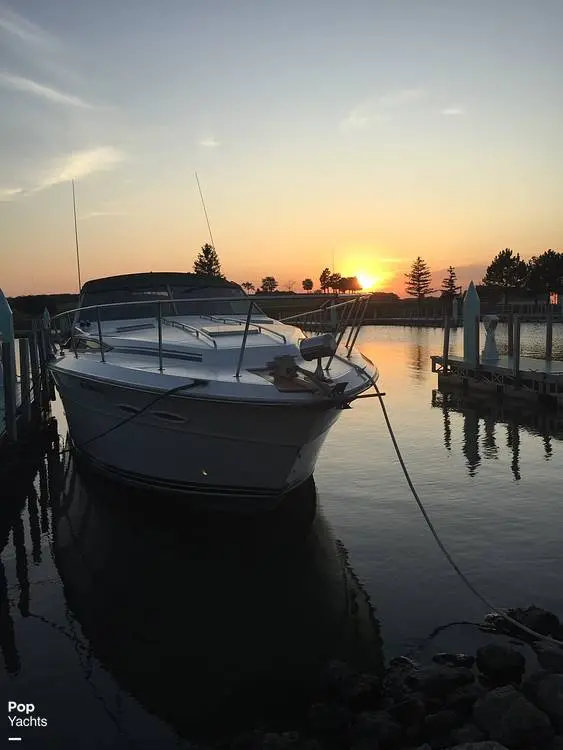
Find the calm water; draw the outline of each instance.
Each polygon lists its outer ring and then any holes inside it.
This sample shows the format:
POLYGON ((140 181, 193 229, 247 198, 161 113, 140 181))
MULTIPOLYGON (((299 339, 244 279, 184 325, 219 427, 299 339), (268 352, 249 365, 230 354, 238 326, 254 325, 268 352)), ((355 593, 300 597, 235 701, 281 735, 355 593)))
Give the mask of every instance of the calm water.
MULTIPOLYGON (((295 494, 269 518, 249 520, 190 514, 159 497, 130 492, 94 477, 54 450, 20 479, 20 487, 3 488, 0 515, 0 644, 4 661, 0 667, 1 731, 24 738, 25 747, 144 748, 182 747, 220 719, 236 728, 236 716, 255 723, 261 715, 274 722, 299 705, 300 691, 292 690, 297 706, 288 706, 277 685, 311 681, 326 658, 336 654, 378 670, 384 658, 406 652, 423 658, 434 649, 472 648, 485 637, 469 624, 451 625, 430 641, 434 629, 454 623, 480 621, 485 612, 446 564, 410 495, 396 459, 376 399, 364 399, 345 412, 327 440, 312 483, 295 494), (8 699, 35 703, 37 715, 47 718, 48 728, 10 729, 5 712, 8 699)), ((553 414, 510 412, 485 401, 465 402, 436 392, 436 376, 430 372, 430 355, 441 351, 441 330, 369 327, 359 335, 363 352, 378 363, 390 417, 413 479, 443 539, 471 580, 500 607, 541 605, 563 617, 561 511, 563 478, 561 421, 553 414)), ((541 356, 542 331, 532 325, 524 327, 523 354, 541 356)), ((563 329, 554 327, 554 355, 563 360, 563 329)), ((452 352, 460 353, 462 329, 452 334, 452 352)), ((59 404, 54 404, 60 432, 64 432, 64 419, 59 404)), ((507 338, 501 326, 497 339, 502 350, 507 338)))

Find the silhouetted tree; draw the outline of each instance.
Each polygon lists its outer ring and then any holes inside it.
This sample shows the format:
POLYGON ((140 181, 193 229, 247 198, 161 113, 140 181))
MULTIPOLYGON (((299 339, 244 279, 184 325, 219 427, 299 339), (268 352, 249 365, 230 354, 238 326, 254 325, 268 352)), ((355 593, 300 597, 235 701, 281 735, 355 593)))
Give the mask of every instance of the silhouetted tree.
POLYGON ((253 283, 248 281, 244 281, 246 282, 242 282, 241 286, 249 293, 255 290, 255 287, 253 283))
POLYGON ((313 285, 313 280, 309 278, 307 278, 302 281, 302 286, 304 290, 304 291, 309 292, 313 289, 314 283, 313 285))
POLYGON ((329 288, 331 288, 335 292, 339 291, 342 278, 340 273, 332 273, 329 277, 327 284, 329 288))
POLYGON ((561 292, 563 285, 563 253, 554 251, 550 249, 536 257, 532 257, 528 263, 528 286, 531 291, 536 293, 542 293, 561 292))
POLYGON ((452 266, 449 266, 447 270, 447 276, 442 280, 441 297, 446 298, 452 299, 456 296, 458 287, 457 282, 457 278, 455 270, 452 266))
POLYGON ((339 287, 341 291, 346 292, 354 292, 361 291, 362 287, 356 275, 351 277, 344 277, 341 279, 339 287))
POLYGON ((510 288, 526 286, 528 273, 528 267, 525 261, 520 258, 519 254, 514 254, 511 249, 506 248, 497 254, 487 268, 482 283, 487 286, 499 286, 503 288, 506 303, 508 298, 508 291, 510 288))
POLYGON ((320 284, 321 289, 325 292, 327 291, 330 285, 329 280, 331 276, 331 271, 327 266, 322 272, 319 278, 320 284))
POLYGON ((196 275, 211 276, 225 278, 222 273, 218 256, 213 246, 207 243, 201 248, 201 250, 193 263, 193 270, 196 275))
POLYGON ((431 289, 431 272, 427 263, 419 256, 412 263, 409 273, 404 274, 407 280, 405 283, 405 288, 408 295, 415 297, 420 300, 435 291, 431 289))
POLYGON ((278 283, 276 279, 272 276, 267 276, 262 279, 261 286, 261 290, 264 292, 273 292, 278 287, 278 283))
POLYGON ((286 286, 288 291, 293 291, 293 287, 294 287, 296 282, 293 280, 289 280, 286 286))

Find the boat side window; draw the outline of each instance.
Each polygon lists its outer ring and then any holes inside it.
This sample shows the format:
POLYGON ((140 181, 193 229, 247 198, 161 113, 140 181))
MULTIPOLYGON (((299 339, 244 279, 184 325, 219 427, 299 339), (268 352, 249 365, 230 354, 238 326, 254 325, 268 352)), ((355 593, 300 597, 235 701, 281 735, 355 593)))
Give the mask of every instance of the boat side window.
POLYGON ((238 287, 216 287, 211 285, 202 287, 176 286, 172 288, 174 299, 193 299, 199 301, 175 303, 179 315, 246 315, 249 303, 247 295, 238 287), (215 299, 210 300, 206 298, 222 298, 240 297, 240 301, 236 299, 225 300, 215 299))
MULTIPOLYGON (((81 307, 120 303, 146 302, 171 299, 167 289, 164 285, 160 287, 132 288, 125 288, 87 292, 81 302, 81 307)), ((157 318, 156 305, 144 304, 137 305, 132 304, 110 307, 100 310, 100 317, 102 321, 113 320, 122 320, 144 318, 157 318)), ((79 324, 97 321, 97 310, 91 309, 77 314, 75 322, 79 324)), ((171 303, 162 304, 162 316, 175 314, 171 303)))

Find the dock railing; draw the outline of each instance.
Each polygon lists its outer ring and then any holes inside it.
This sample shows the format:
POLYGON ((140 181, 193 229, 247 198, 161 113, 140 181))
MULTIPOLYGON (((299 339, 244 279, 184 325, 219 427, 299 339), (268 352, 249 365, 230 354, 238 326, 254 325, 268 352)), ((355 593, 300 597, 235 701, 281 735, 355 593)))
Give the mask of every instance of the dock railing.
MULTIPOLYGON (((157 330, 159 372, 164 372, 163 359, 165 355, 162 331, 165 325, 176 327, 216 348, 218 344, 213 337, 195 326, 175 320, 170 314, 163 316, 163 306, 191 304, 195 307, 194 312, 181 314, 203 317, 213 322, 228 322, 243 327, 238 359, 234 377, 239 378, 250 331, 254 329, 258 333, 266 332, 286 343, 286 335, 266 324, 275 320, 262 311, 257 300, 252 297, 219 297, 147 300, 111 303, 75 308, 53 316, 51 332, 55 341, 61 346, 69 346, 75 357, 79 357, 79 348, 82 343, 92 352, 92 345, 99 347, 101 361, 105 363, 105 354, 113 347, 109 341, 117 334, 107 335, 104 340, 102 313, 134 306, 136 313, 131 318, 138 318, 138 306, 152 307, 154 318, 149 314, 145 317, 147 322, 121 327, 124 331, 151 327, 157 330), (223 303, 247 303, 246 311, 235 318, 236 313, 222 314, 199 313, 196 307, 208 303, 225 304, 223 303), (89 329, 94 320, 96 324, 94 335, 89 329)), ((348 358, 351 356, 365 316, 371 295, 356 295, 351 299, 331 304, 325 303, 315 310, 280 318, 279 322, 290 324, 300 328, 306 337, 322 332, 330 332, 335 336, 338 349, 347 330, 348 335, 344 344, 348 358)), ((285 295, 268 295, 268 300, 287 299, 285 295)), ((325 369, 330 367, 332 356, 325 369)))

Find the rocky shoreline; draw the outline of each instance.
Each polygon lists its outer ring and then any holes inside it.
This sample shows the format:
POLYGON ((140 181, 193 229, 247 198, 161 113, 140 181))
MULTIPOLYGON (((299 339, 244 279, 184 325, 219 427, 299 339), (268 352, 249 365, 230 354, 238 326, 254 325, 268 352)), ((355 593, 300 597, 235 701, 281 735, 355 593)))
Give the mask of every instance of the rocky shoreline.
MULTIPOLYGON (((563 649, 542 640, 532 640, 498 616, 490 616, 482 627, 489 632, 518 637, 519 643, 505 644, 492 642, 477 649, 476 654, 436 653, 428 664, 422 664, 406 657, 392 658, 383 675, 361 673, 342 661, 332 661, 327 665, 318 689, 305 715, 285 731, 253 730, 213 746, 219 750, 443 750, 451 748, 464 750, 563 750, 563 649), (521 647, 527 643, 533 649, 537 662, 531 671, 521 647)), ((563 641, 563 627, 555 615, 535 607, 507 612, 514 618, 541 634, 563 641)))

